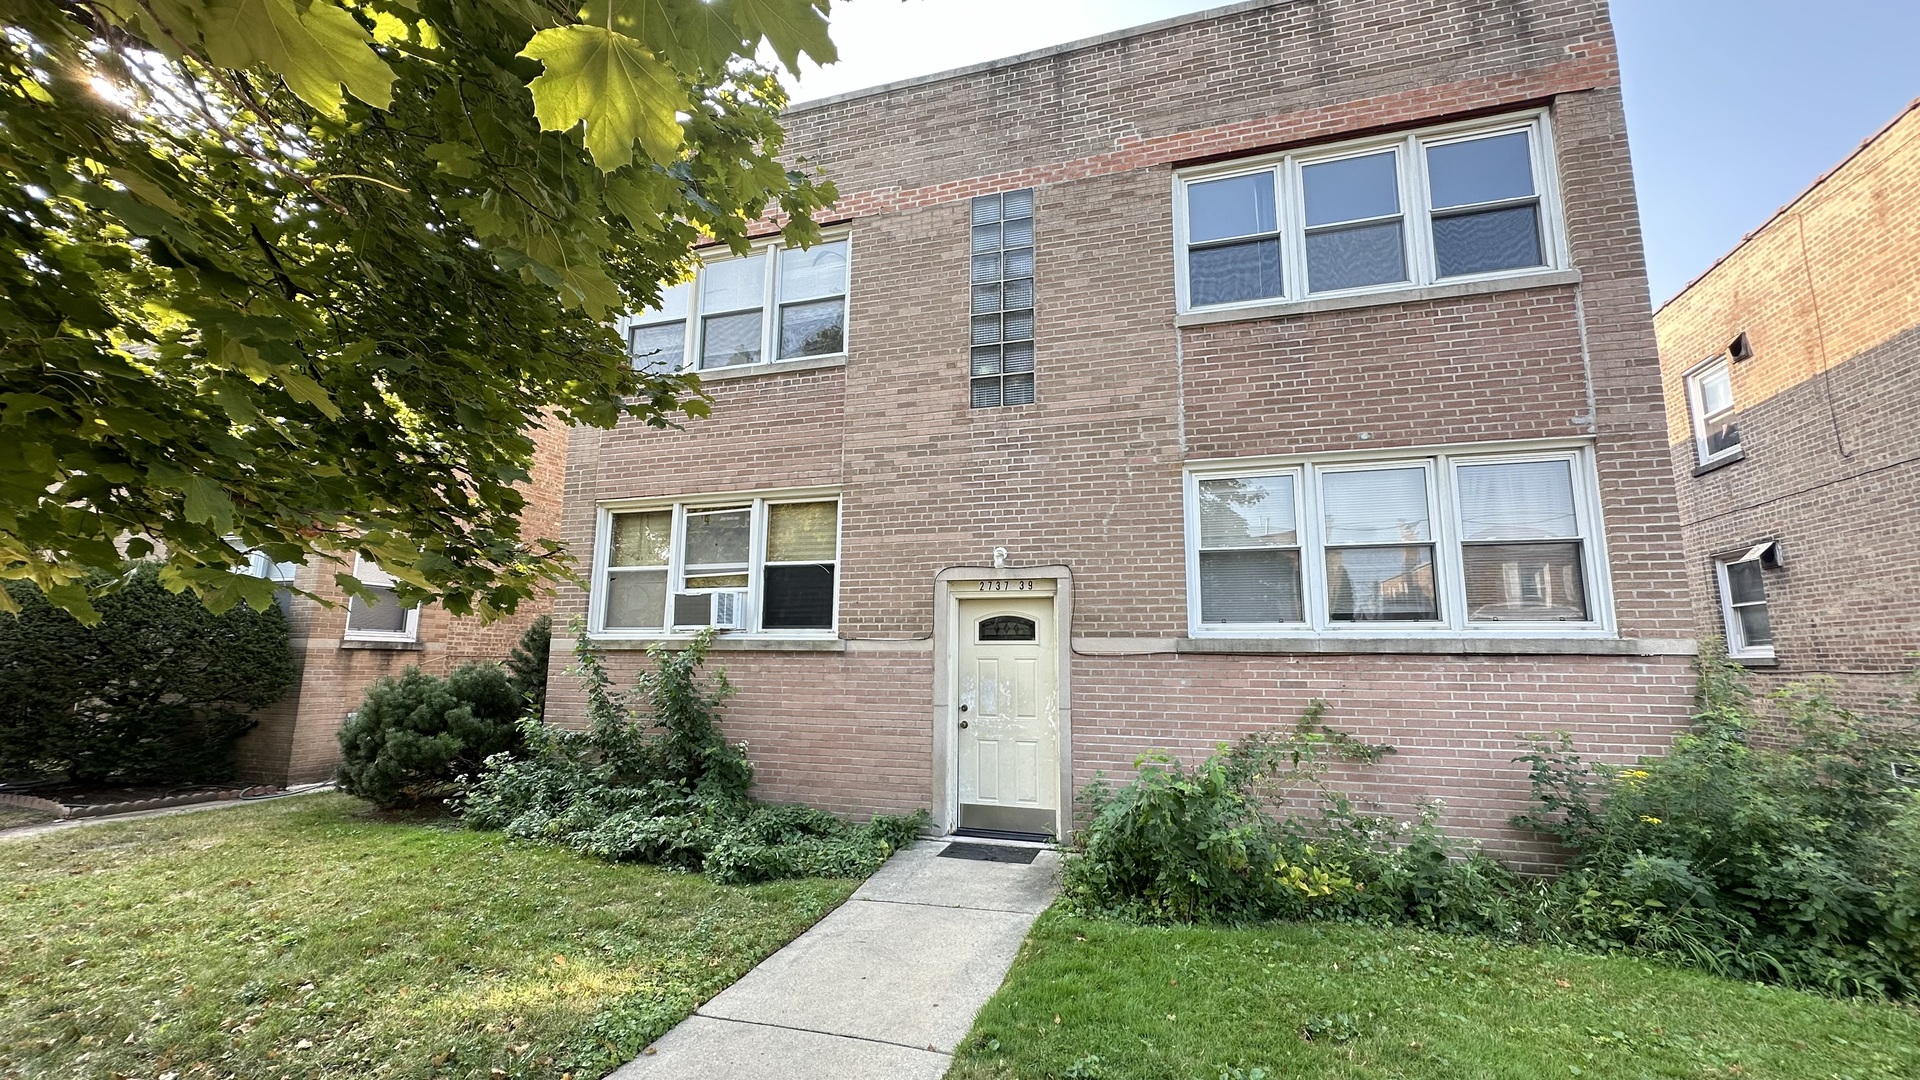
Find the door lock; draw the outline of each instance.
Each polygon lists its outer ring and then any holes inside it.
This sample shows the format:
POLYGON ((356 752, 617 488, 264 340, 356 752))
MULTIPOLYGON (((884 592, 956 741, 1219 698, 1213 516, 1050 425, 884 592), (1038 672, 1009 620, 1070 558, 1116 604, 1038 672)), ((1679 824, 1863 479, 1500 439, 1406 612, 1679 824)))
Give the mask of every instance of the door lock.
POLYGON ((963 713, 968 711, 968 705, 962 703, 959 707, 959 711, 963 713))

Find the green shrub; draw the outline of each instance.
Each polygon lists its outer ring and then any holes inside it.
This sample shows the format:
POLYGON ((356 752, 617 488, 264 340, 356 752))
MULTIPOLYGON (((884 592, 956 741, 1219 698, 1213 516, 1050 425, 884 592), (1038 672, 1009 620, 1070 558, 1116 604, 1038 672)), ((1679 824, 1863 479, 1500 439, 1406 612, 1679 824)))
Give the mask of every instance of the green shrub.
POLYGON ((284 617, 277 605, 260 612, 242 605, 214 615, 193 595, 169 591, 152 565, 134 564, 116 579, 97 576, 86 583, 91 591, 109 589, 94 600, 102 621, 90 628, 50 605, 30 582, 6 582, 7 594, 20 611, 0 616, 0 778, 59 773, 81 783, 178 784, 220 780, 233 774, 232 745, 255 723, 250 714, 281 699, 297 678, 284 617))
POLYGON ((713 635, 704 632, 676 651, 657 646, 648 652, 653 665, 630 691, 616 692, 601 660, 576 631, 576 669, 587 691, 589 724, 585 731, 558 730, 530 717, 520 723, 528 752, 521 758, 494 757, 457 801, 467 825, 567 846, 596 857, 705 871, 720 883, 737 884, 793 877, 867 874, 916 834, 925 817, 878 817, 858 827, 815 809, 758 805, 749 797, 753 773, 741 747, 726 742, 718 729, 719 708, 733 690, 722 672, 707 683, 700 674, 713 635))
POLYGON ((335 778, 343 790, 389 808, 418 804, 454 794, 458 777, 478 772, 483 762, 496 755, 512 753, 521 746, 521 731, 517 723, 524 703, 505 670, 493 663, 468 663, 441 679, 411 667, 398 677, 383 678, 370 687, 362 704, 338 733, 342 759, 335 778))
POLYGON ((1565 738, 1537 743, 1528 755, 1538 810, 1515 823, 1554 834, 1573 852, 1572 864, 1551 891, 1547 935, 1587 947, 1659 953, 1728 974, 1841 993, 1911 996, 1920 990, 1920 795, 1906 778, 1920 757, 1920 733, 1912 723, 1870 721, 1832 703, 1821 684, 1792 685, 1771 696, 1779 716, 1764 721, 1754 710, 1740 670, 1711 649, 1701 660, 1701 697, 1694 726, 1665 757, 1617 768, 1582 761, 1565 738))
POLYGON ((552 621, 550 616, 540 615, 527 629, 512 649, 505 664, 514 688, 531 711, 538 715, 544 715, 551 647, 552 621))

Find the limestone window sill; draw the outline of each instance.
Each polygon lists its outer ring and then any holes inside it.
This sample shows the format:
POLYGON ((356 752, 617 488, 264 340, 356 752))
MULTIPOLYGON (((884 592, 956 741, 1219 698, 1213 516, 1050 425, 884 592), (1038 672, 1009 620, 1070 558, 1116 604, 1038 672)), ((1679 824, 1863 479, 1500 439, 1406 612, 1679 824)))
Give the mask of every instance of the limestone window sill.
POLYGON ((401 641, 350 639, 342 639, 338 647, 343 650, 387 651, 425 651, 426 645, 417 641, 401 641))
POLYGON ((847 366, 846 354, 837 355, 805 358, 714 369, 694 372, 704 383, 841 368, 847 366))
POLYGON ((1488 295, 1512 291, 1580 284, 1583 275, 1577 270, 1557 270, 1513 276, 1370 293, 1255 304, 1229 308, 1187 312, 1176 316, 1174 325, 1181 329, 1235 322, 1292 317, 1317 313, 1399 305, 1452 298, 1488 295))
MULTIPOLYGON (((790 652, 839 653, 847 651, 847 642, 837 638, 780 638, 718 635, 709 646, 713 652, 790 652)), ((589 636, 589 642, 597 649, 609 651, 641 651, 658 644, 671 648, 683 648, 692 640, 689 635, 632 638, 589 636)))
POLYGON ((1175 653, 1251 654, 1528 655, 1693 656, 1698 644, 1691 640, 1501 636, 1411 638, 1375 637, 1265 638, 1213 637, 1173 639, 1175 653))

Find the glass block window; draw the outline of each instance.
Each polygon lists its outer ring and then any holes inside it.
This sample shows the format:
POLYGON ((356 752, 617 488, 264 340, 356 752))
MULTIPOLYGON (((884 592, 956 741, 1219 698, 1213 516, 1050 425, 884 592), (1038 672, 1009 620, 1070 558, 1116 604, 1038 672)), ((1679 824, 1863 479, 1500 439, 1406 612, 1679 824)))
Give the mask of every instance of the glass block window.
POLYGON ((1035 399, 1033 245, 1033 191, 1025 189, 973 199, 971 206, 971 330, 969 400, 973 408, 1031 404, 1035 399))

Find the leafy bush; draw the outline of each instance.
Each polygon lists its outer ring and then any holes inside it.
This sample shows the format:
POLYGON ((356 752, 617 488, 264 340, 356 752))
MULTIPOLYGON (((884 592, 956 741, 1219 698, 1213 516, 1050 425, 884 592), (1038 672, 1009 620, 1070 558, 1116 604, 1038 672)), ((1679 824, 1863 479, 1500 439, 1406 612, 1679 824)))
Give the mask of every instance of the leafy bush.
POLYGON ((1255 733, 1190 767, 1162 753, 1141 758, 1136 778, 1116 790, 1099 780, 1081 795, 1092 816, 1065 862, 1064 893, 1069 906, 1085 912, 1153 921, 1238 922, 1267 919, 1330 918, 1408 922, 1444 929, 1480 929, 1512 919, 1505 905, 1492 902, 1515 879, 1491 860, 1443 836, 1430 812, 1412 826, 1360 813, 1326 781, 1330 756, 1370 764, 1392 752, 1392 747, 1367 745, 1323 725, 1325 703, 1317 701, 1291 731, 1255 733))
POLYGON ((1740 669, 1712 651, 1701 660, 1701 697, 1694 727, 1664 757, 1617 768, 1582 761, 1565 738, 1537 743, 1528 755, 1538 811, 1515 822, 1556 836, 1575 856, 1550 893, 1546 935, 1587 947, 1659 953, 1729 975, 1842 993, 1911 996, 1920 991, 1920 795, 1908 778, 1920 758, 1920 732, 1913 724, 1870 721, 1832 703, 1821 683, 1789 686, 1771 696, 1779 717, 1763 720, 1755 712, 1740 669))
POLYGON ((883 816, 856 827, 815 809, 759 805, 749 797, 753 774, 742 748, 724 740, 716 723, 720 708, 733 691, 722 671, 708 683, 700 675, 712 637, 709 631, 675 651, 656 646, 648 653, 653 665, 630 691, 616 692, 599 657, 576 632, 576 662, 587 693, 589 726, 583 731, 558 730, 530 717, 520 722, 528 753, 520 760, 496 756, 459 799, 459 809, 469 826, 565 845, 600 858, 703 870, 721 883, 738 884, 792 877, 852 875, 870 872, 917 833, 925 814, 904 818, 883 816))
POLYGON ((249 713, 279 701, 297 677, 284 616, 276 605, 260 612, 242 605, 214 615, 195 596, 169 591, 153 565, 134 564, 116 579, 98 575, 87 582, 89 589, 113 588, 94 601, 102 620, 90 628, 49 604, 38 589, 25 581, 4 583, 18 614, 0 614, 0 777, 58 773, 81 783, 197 783, 231 776, 233 743, 255 723, 249 713))
POLYGON ((551 646, 552 621, 550 616, 542 615, 533 621, 512 649, 505 665, 515 690, 535 714, 544 714, 551 646))
POLYGON ((412 667, 399 676, 383 678, 370 687, 362 704, 337 734, 343 757, 335 778, 343 790, 390 809, 442 798, 455 793, 457 777, 478 771, 482 763, 495 755, 512 753, 520 747, 522 736, 517 722, 524 702, 504 669, 493 663, 466 663, 442 679, 412 667))
POLYGON ((1920 732, 1913 723, 1873 722, 1834 705, 1819 684, 1789 687, 1773 695, 1778 722, 1757 716, 1740 670, 1710 649, 1701 659, 1701 697, 1695 726, 1663 757, 1620 768, 1583 761, 1565 735, 1537 741, 1528 754, 1536 809, 1514 823, 1553 836, 1572 854, 1564 874, 1531 882, 1441 832, 1431 805, 1413 823, 1362 814, 1325 780, 1329 753, 1372 762, 1387 748, 1365 746, 1322 727, 1318 703, 1292 732, 1252 736, 1191 768, 1160 754, 1143 759, 1138 777, 1117 790, 1098 782, 1082 794, 1093 814, 1066 863, 1064 899, 1080 912, 1159 921, 1232 921, 1312 918, 1404 923, 1441 930, 1655 955, 1728 975, 1844 994, 1920 997, 1920 732))

